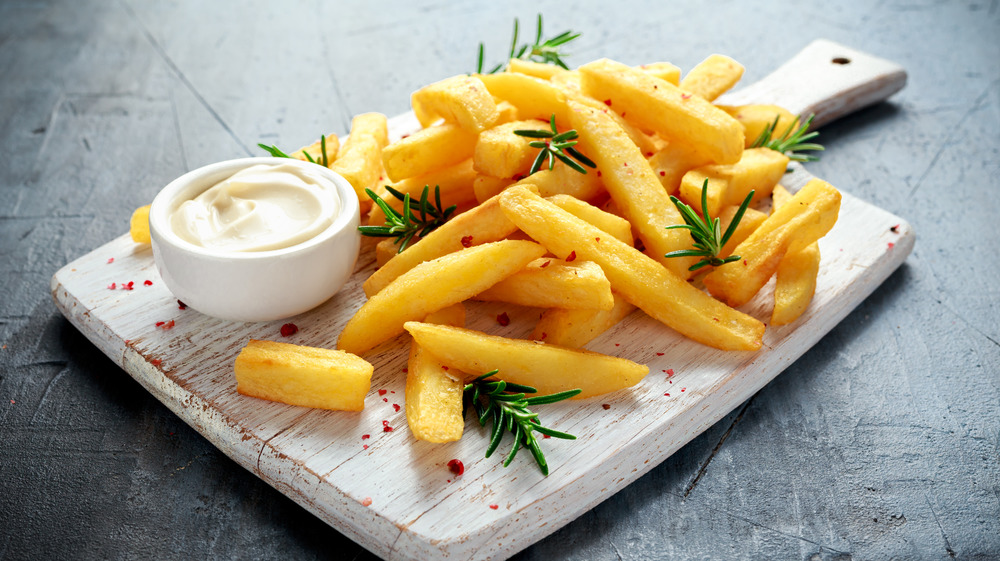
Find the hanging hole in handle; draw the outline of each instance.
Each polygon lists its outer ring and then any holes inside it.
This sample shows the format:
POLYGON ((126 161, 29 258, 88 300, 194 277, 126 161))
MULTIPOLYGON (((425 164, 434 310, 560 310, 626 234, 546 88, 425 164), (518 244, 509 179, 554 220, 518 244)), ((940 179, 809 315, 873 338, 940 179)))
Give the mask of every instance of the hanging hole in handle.
POLYGON ((842 65, 846 65, 850 63, 851 61, 850 59, 843 57, 835 57, 837 58, 833 58, 831 62, 835 64, 842 65))

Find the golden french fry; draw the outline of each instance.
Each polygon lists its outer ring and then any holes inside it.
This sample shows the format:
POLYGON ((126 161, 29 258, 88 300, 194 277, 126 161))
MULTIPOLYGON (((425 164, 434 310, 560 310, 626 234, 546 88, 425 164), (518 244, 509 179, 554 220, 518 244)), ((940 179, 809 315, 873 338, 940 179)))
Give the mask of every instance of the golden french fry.
MULTIPOLYGON (((464 430, 462 372, 449 373, 438 359, 413 341, 408 362, 405 391, 405 409, 408 426, 416 439, 437 443, 456 441, 460 439, 464 430)), ((426 323, 463 327, 465 312, 463 304, 456 304, 428 315, 426 323)))
MULTIPOLYGON (((424 187, 428 187, 428 198, 433 202, 435 194, 435 187, 439 187, 442 205, 445 209, 453 204, 460 205, 476 200, 472 185, 476 175, 472 167, 472 162, 471 158, 452 166, 417 176, 411 177, 393 184, 392 187, 403 194, 410 194, 411 198, 419 200, 424 187)), ((372 189, 396 210, 401 212, 403 202, 390 195, 384 188, 372 189)), ((378 205, 374 205, 369 215, 368 224, 373 225, 382 225, 385 221, 385 214, 378 205)))
POLYGON ((369 299, 398 277, 421 263, 476 245, 491 242, 500 241, 516 231, 516 227, 506 216, 499 207, 498 200, 493 198, 474 208, 457 216, 392 258, 370 276, 362 285, 369 299))
POLYGON ((777 184, 772 192, 772 212, 785 204, 792 198, 792 195, 783 185, 777 184))
POLYGON ((666 146, 653 154, 648 160, 653 171, 668 195, 676 195, 680 189, 683 176, 689 171, 693 169, 709 163, 704 157, 679 142, 669 142, 666 146))
POLYGON ((381 268, 397 254, 399 246, 397 244, 395 238, 385 238, 378 242, 375 249, 376 263, 376 268, 381 268))
POLYGON ((665 138, 675 139, 688 145, 715 163, 734 163, 739 160, 744 144, 742 125, 729 115, 698 96, 683 91, 676 86, 646 73, 607 59, 602 59, 580 67, 583 91, 596 99, 610 103, 611 110, 619 113, 626 112, 626 118, 645 130, 651 130, 665 138))
POLYGON ((668 82, 676 86, 679 84, 681 71, 680 68, 668 62, 659 62, 655 63, 642 64, 638 67, 641 71, 668 82))
POLYGON ((500 178, 512 178, 518 175, 527 175, 540 149, 528 145, 536 139, 515 134, 515 130, 550 130, 549 124, 536 120, 529 121, 515 121, 503 124, 484 131, 480 134, 474 146, 473 167, 479 174, 500 178))
POLYGON ((501 72, 496 74, 478 75, 491 94, 514 105, 518 111, 519 118, 523 120, 536 119, 548 121, 554 113, 558 124, 566 123, 565 96, 560 88, 551 82, 527 75, 514 72, 501 72))
POLYGON ((238 392, 245 395, 300 406, 337 410, 361 411, 364 407, 364 399, 370 388, 373 366, 361 358, 342 351, 316 348, 269 341, 252 340, 241 351, 235 361, 234 369, 238 392))
POLYGON ((557 194, 545 198, 556 205, 607 233, 630 245, 634 242, 630 223, 622 217, 606 212, 596 207, 569 195, 557 194))
POLYGON ((782 257, 776 272, 776 281, 774 294, 775 302, 771 319, 771 325, 784 325, 792 322, 799 318, 808 307, 815 293, 820 260, 820 252, 818 243, 813 243, 796 252, 788 252, 782 257))
POLYGON ((361 354, 403 332, 403 324, 408 321, 423 319, 429 313, 469 298, 516 272, 545 253, 545 249, 539 245, 528 241, 505 240, 471 247, 418 265, 400 276, 368 300, 347 323, 338 340, 338 348, 356 354, 361 354))
MULTIPOLYGON (((767 219, 767 214, 752 208, 746 208, 743 216, 727 243, 721 248, 718 257, 723 258, 732 255, 736 247, 741 243, 767 219)), ((726 232, 734 217, 739 208, 738 205, 732 205, 724 208, 719 215, 720 223, 720 231, 726 232)))
POLYGON ((799 125, 798 118, 786 109, 773 105, 758 105, 728 106, 718 105, 718 107, 737 119, 744 127, 745 148, 751 147, 765 129, 778 119, 778 123, 774 128, 774 136, 780 136, 788 130, 795 130, 799 125))
POLYGON ((535 387, 540 396, 578 388, 584 390, 574 399, 581 399, 631 387, 640 381, 648 372, 648 367, 625 359, 587 351, 556 346, 533 341, 503 338, 465 329, 410 321, 404 325, 419 345, 451 368, 455 368, 472 376, 498 369, 497 378, 510 382, 535 387))
MULTIPOLYGON (((795 321, 808 307, 815 293, 820 261, 820 249, 817 241, 796 252, 786 252, 778 266, 774 293, 775 301, 771 321, 771 325, 784 325, 795 321)), ((772 194, 774 211, 785 204, 793 197, 783 186, 777 185, 772 194)))
POLYGON ((136 209, 133 213, 130 219, 130 235, 132 240, 137 243, 151 243, 149 220, 149 213, 151 205, 146 205, 136 209))
POLYGON ((484 202, 498 194, 506 187, 514 183, 513 179, 494 177, 483 175, 477 175, 473 183, 473 190, 475 194, 476 200, 480 203, 484 202))
POLYGON ((649 158, 657 149, 653 139, 618 113, 609 109, 605 104, 593 98, 576 91, 577 92, 567 92, 567 99, 571 99, 576 102, 587 105, 604 113, 613 120, 626 133, 642 154, 649 158))
POLYGON ((554 75, 568 72, 568 71, 556 65, 525 60, 516 58, 511 58, 506 71, 523 74, 546 80, 551 79, 554 75))
POLYGON ((445 123, 420 130, 387 146, 382 152, 384 166, 390 180, 397 182, 407 178, 417 176, 452 166, 473 156, 477 136, 454 124, 445 123))
POLYGON ((605 190, 602 182, 595 170, 590 169, 585 175, 559 162, 552 170, 542 169, 533 174, 518 181, 517 184, 530 184, 536 186, 540 195, 545 197, 560 194, 566 194, 581 200, 589 200, 594 198, 605 190))
MULTIPOLYGON (((307 161, 311 158, 313 162, 321 163, 323 160, 323 147, 320 140, 318 140, 312 144, 289 154, 289 156, 303 161, 307 161)), ((334 134, 324 135, 326 152, 327 166, 335 160, 338 154, 340 147, 339 138, 334 134)))
POLYGON ((690 70, 679 85, 680 89, 697 95, 708 101, 712 101, 730 89, 737 83, 744 73, 744 67, 729 57, 717 54, 713 54, 690 70))
POLYGON ((694 262, 694 258, 664 258, 665 253, 689 248, 693 244, 689 231, 682 229, 666 229, 670 225, 684 224, 683 218, 656 178, 647 160, 621 129, 604 113, 591 107, 579 104, 572 100, 568 102, 572 127, 579 132, 580 145, 597 165, 606 189, 624 216, 638 232, 646 247, 655 255, 657 260, 681 278, 688 278, 691 273, 687 270, 694 262))
POLYGON ((725 350, 757 350, 760 346, 765 327, 760 321, 727 306, 705 294, 636 249, 613 238, 603 239, 600 230, 521 187, 511 187, 499 195, 501 208, 517 226, 556 255, 564 258, 573 252, 578 259, 593 261, 600 265, 611 283, 613 290, 654 318, 690 338, 710 346, 725 350))
POLYGON ((519 115, 517 107, 510 103, 504 100, 499 100, 497 103, 497 108, 500 115, 494 125, 495 126, 512 121, 519 120, 519 115))
POLYGON ((411 104, 418 121, 426 128, 441 118, 447 123, 455 123, 470 133, 477 134, 494 125, 500 115, 495 101, 478 76, 459 75, 428 85, 413 93, 411 97, 411 104))
POLYGON ((752 205, 769 196, 774 187, 786 171, 789 159, 786 155, 767 148, 745 149, 739 162, 731 165, 705 165, 687 172, 682 179, 679 197, 701 213, 701 191, 705 179, 709 179, 709 190, 707 199, 709 216, 717 216, 722 207, 728 205, 739 205, 751 190, 755 191, 752 205))
POLYGON ((530 338, 555 345, 573 348, 581 348, 595 338, 615 325, 635 310, 635 306, 616 293, 613 293, 614 306, 609 310, 564 309, 552 308, 545 311, 533 330, 530 338))
POLYGON ((387 122, 384 115, 376 113, 368 113, 355 116, 352 121, 351 132, 341 147, 335 160, 328 167, 344 177, 353 186, 360 202, 370 204, 370 200, 364 189, 372 189, 377 185, 382 174, 383 168, 381 151, 385 145, 382 139, 387 139, 387 122))
POLYGON ((742 243, 732 251, 742 259, 718 267, 704 278, 704 283, 711 294, 733 306, 741 306, 750 300, 776 271, 783 256, 788 252, 796 252, 816 241, 828 232, 837 221, 841 198, 839 191, 823 180, 813 179, 786 204, 775 211, 742 243))
POLYGON ((522 270, 501 281, 475 296, 475 300, 498 301, 533 307, 573 309, 610 310, 614 304, 610 283, 600 267, 593 262, 576 260, 569 262, 559 259, 543 257, 530 263, 522 270))

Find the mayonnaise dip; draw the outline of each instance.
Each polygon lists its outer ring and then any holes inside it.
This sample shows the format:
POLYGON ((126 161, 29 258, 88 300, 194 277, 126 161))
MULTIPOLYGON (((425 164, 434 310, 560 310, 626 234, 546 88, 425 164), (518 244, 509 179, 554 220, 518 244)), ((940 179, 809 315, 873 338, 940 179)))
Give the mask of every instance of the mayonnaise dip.
POLYGON ((331 225, 341 210, 341 202, 334 184, 322 175, 299 166, 287 164, 273 165, 260 164, 245 168, 193 198, 180 203, 170 216, 170 226, 174 233, 187 242, 208 249, 230 252, 256 252, 288 248, 316 237, 331 225))

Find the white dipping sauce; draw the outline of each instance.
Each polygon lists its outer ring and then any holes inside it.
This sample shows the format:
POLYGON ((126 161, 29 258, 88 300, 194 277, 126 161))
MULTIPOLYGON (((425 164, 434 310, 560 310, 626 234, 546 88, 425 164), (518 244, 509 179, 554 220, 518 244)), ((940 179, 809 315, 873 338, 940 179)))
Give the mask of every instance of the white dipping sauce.
POLYGON ((326 230, 333 222, 341 209, 341 201, 332 182, 321 175, 294 165, 267 165, 261 164, 244 169, 192 199, 182 202, 170 216, 170 228, 182 239, 194 245, 208 249, 230 252, 253 252, 283 249, 308 241, 326 230))

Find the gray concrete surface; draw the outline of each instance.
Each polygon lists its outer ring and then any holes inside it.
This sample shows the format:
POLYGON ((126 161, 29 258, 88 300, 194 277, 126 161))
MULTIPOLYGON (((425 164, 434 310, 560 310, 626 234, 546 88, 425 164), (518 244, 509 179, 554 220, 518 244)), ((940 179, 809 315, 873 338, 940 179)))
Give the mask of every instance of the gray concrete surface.
POLYGON ((151 558, 369 559, 368 553, 235 464, 170 413, 64 320, 50 300, 47 281, 60 266, 125 232, 131 210, 148 202, 167 181, 201 164, 258 152, 257 141, 294 148, 327 131, 344 132, 354 113, 376 110, 392 116, 407 110, 409 92, 428 81, 472 70, 478 42, 486 41, 489 61, 505 51, 514 15, 532 32, 535 13, 543 10, 550 32, 571 28, 583 33, 570 60, 574 65, 603 55, 633 63, 667 59, 687 69, 713 51, 729 54, 747 65, 746 82, 758 79, 816 37, 825 37, 902 63, 909 72, 909 85, 891 100, 824 128, 824 160, 809 166, 814 174, 911 221, 919 238, 909 261, 819 344, 757 395, 646 476, 515 558, 531 559, 1000 559, 1000 286, 999 260, 1000 16, 996 0, 865 2, 566 2, 560 3, 250 2, 1 1, 0 6, 0 530, 0 559, 151 558))

